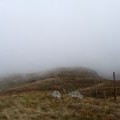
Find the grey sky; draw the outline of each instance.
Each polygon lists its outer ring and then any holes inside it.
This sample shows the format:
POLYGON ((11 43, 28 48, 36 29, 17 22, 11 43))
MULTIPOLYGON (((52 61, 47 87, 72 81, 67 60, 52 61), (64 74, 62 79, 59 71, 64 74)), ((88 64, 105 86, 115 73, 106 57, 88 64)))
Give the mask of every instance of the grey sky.
POLYGON ((0 75, 10 73, 28 72, 39 71, 48 69, 56 67, 69 66, 83 66, 95 69, 99 71, 104 71, 109 73, 113 71, 120 72, 120 55, 119 57, 120 49, 120 0, 0 0, 0 75))

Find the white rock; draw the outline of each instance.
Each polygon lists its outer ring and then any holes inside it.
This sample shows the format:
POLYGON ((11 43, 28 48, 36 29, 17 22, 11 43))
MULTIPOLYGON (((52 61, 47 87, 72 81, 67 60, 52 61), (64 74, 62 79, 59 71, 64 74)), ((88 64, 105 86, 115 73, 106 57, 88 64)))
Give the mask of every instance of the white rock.
POLYGON ((60 99, 61 97, 61 95, 59 91, 55 90, 52 94, 53 97, 56 98, 60 99))
POLYGON ((82 99, 83 99, 83 95, 78 91, 72 91, 74 92, 70 92, 68 95, 71 97, 82 99))

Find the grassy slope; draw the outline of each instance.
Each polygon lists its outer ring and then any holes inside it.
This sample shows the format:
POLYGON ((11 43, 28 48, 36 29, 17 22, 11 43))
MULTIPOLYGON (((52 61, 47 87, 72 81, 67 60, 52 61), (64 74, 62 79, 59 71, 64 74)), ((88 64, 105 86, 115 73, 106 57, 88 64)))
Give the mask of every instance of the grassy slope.
POLYGON ((43 80, 40 80, 36 81, 36 79, 32 78, 32 82, 28 82, 20 86, 16 85, 14 87, 16 88, 0 93, 2 94, 6 93, 6 96, 4 95, 0 97, 0 120, 119 120, 120 118, 120 99, 119 97, 117 102, 116 102, 106 99, 105 101, 103 100, 91 98, 86 98, 83 100, 74 99, 67 96, 63 96, 63 97, 60 101, 56 100, 50 96, 49 96, 47 91, 44 90, 48 90, 59 89, 61 92, 63 89, 63 81, 64 79, 64 84, 67 89, 67 91, 70 91, 74 89, 81 89, 84 91, 92 89, 90 88, 94 89, 93 85, 94 81, 94 79, 98 78, 98 88, 103 88, 107 86, 111 86, 111 85, 110 81, 104 81, 95 73, 91 71, 82 71, 78 72, 78 70, 76 71, 69 71, 67 70, 63 71, 63 70, 59 72, 53 72, 44 76, 43 75, 43 80), (15 94, 10 94, 13 93, 15 94))
POLYGON ((48 95, 48 93, 44 92, 31 92, 27 93, 24 93, 10 96, 6 96, 0 97, 0 120, 119 120, 120 118, 120 101, 119 99, 116 103, 113 101, 109 100, 103 101, 105 100, 99 100, 91 98, 86 98, 82 100, 75 99, 65 96, 60 100, 57 100, 48 95))
MULTIPOLYGON (((21 77, 22 79, 22 81, 21 81, 19 76, 17 77, 14 77, 14 79, 17 78, 19 81, 15 80, 14 85, 14 86, 10 84, 8 88, 10 89, 6 90, 4 91, 6 92, 0 92, 0 94, 10 94, 23 92, 28 91, 52 91, 57 89, 58 90, 62 92, 65 91, 68 93, 71 91, 75 90, 79 90, 81 91, 83 95, 88 96, 92 96, 92 98, 95 94, 95 88, 94 83, 96 79, 97 81, 97 85, 99 97, 104 97, 106 93, 107 94, 106 97, 113 96, 113 89, 109 89, 104 92, 104 91, 100 89, 103 89, 107 87, 111 87, 113 85, 111 81, 107 80, 103 80, 97 73, 91 70, 83 69, 77 69, 73 68, 75 69, 64 69, 53 71, 49 72, 51 73, 46 73, 46 74, 40 77, 39 75, 37 76, 36 74, 31 76, 31 75, 26 77, 28 78, 26 80, 25 77, 21 77), (24 81, 25 78, 25 83, 24 81)), ((120 95, 120 89, 117 89, 117 95, 120 95)), ((119 82, 118 80, 117 84, 118 88, 120 86, 119 82)))
MULTIPOLYGON (((34 79, 34 77, 33 76, 31 80, 35 80, 36 81, 32 81, 32 82, 28 80, 26 81, 25 79, 25 83, 23 83, 19 85, 19 84, 17 85, 17 80, 14 86, 8 87, 8 88, 12 90, 8 90, 12 92, 16 91, 14 92, 18 91, 17 92, 33 90, 50 90, 59 89, 61 91, 65 90, 69 92, 70 91, 78 89, 80 89, 93 86, 94 82, 94 79, 98 78, 98 83, 102 82, 101 81, 101 78, 97 75, 98 74, 90 70, 82 69, 77 69, 73 68, 75 69, 65 69, 53 71, 49 73, 48 73, 41 77, 42 79, 38 80, 40 79, 34 79)), ((19 80, 18 82, 19 83, 19 80)))

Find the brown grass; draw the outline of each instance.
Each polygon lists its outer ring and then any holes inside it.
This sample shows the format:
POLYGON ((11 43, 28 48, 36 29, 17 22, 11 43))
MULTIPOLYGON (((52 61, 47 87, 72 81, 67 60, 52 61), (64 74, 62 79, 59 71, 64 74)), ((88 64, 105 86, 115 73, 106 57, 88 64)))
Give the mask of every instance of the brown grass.
POLYGON ((90 98, 86 98, 82 100, 76 99, 71 98, 67 96, 63 96, 61 100, 57 100, 53 98, 46 92, 33 92, 33 91, 26 93, 26 92, 19 94, 15 95, 7 96, 0 97, 0 120, 119 120, 120 118, 120 97, 119 100, 115 102, 111 99, 103 100, 90 98))

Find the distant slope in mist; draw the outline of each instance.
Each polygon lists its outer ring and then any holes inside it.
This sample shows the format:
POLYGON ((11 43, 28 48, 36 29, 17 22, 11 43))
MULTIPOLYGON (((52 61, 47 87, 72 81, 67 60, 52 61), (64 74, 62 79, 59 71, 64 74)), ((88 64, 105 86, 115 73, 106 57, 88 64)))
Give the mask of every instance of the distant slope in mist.
POLYGON ((33 74, 19 75, 13 75, 1 78, 0 79, 0 90, 5 90, 11 88, 12 88, 26 84, 30 82, 35 82, 36 80, 40 80, 41 78, 41 74, 35 73, 31 73, 33 74))
POLYGON ((5 89, 2 90, 5 90, 12 89, 8 91, 11 91, 18 92, 34 90, 38 90, 42 91, 49 90, 54 90, 56 89, 62 91, 67 91, 67 92, 78 89, 86 88, 92 86, 93 86, 95 79, 97 79, 97 82, 100 83, 103 81, 103 77, 102 79, 95 71, 89 69, 83 68, 76 68, 70 67, 72 68, 61 68, 49 71, 41 75, 37 74, 33 74, 25 76, 20 77, 21 79, 21 80, 19 79, 9 80, 14 83, 14 87, 13 84, 9 84, 9 82, 6 83, 10 85, 5 89))

